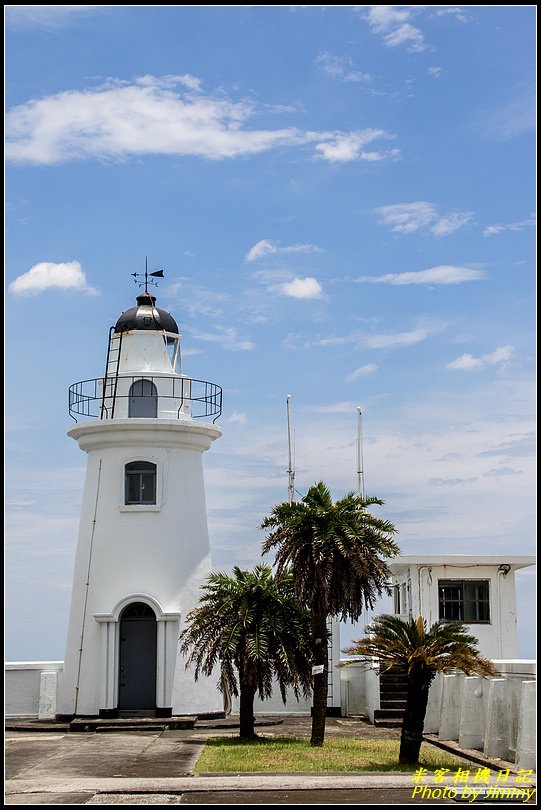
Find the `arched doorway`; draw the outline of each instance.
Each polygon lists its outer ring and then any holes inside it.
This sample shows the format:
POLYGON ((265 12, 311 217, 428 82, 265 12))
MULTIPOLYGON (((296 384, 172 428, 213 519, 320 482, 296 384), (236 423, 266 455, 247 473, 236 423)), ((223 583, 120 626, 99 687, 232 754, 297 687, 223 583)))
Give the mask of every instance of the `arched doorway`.
POLYGON ((124 609, 120 617, 119 678, 119 689, 118 710, 154 710, 156 706, 157 627, 155 614, 151 607, 141 602, 134 602, 124 609))
POLYGON ((130 388, 129 394, 128 417, 133 418, 157 418, 158 399, 156 387, 152 381, 145 379, 141 379, 135 381, 130 388))

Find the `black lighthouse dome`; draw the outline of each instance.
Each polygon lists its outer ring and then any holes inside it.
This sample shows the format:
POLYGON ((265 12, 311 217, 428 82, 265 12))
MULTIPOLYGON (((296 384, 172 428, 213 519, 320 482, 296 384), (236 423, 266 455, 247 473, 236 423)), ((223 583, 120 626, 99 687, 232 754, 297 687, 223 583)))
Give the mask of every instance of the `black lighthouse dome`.
POLYGON ((141 330, 164 331, 174 333, 179 333, 178 325, 172 316, 164 310, 160 309, 155 306, 156 298, 146 291, 137 297, 137 306, 125 311, 118 319, 115 326, 115 332, 124 332, 130 330, 141 330))

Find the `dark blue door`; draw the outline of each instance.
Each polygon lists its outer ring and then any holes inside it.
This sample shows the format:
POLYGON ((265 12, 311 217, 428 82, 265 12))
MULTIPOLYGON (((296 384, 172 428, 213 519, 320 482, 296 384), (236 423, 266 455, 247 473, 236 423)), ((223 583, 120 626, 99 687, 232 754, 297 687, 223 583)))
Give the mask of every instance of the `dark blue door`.
POLYGON ((156 652, 157 630, 155 614, 148 605, 141 603, 133 603, 123 611, 120 621, 119 680, 119 696, 118 709, 125 710, 156 709, 156 667, 157 657, 156 652))

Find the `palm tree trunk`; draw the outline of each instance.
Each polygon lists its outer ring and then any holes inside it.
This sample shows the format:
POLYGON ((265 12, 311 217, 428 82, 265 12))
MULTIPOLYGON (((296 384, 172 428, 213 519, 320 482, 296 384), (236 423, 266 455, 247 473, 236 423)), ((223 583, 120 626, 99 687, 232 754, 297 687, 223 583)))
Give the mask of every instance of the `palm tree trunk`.
POLYGON ((239 724, 240 724, 239 737, 246 739, 252 739, 256 737, 254 726, 255 719, 254 716, 254 704, 255 690, 248 682, 240 680, 240 691, 239 724))
POLYGON ((323 673, 314 675, 313 698, 313 707, 311 741, 311 746, 320 746, 324 743, 328 690, 328 647, 326 614, 315 607, 312 611, 312 629, 314 641, 314 665, 323 665, 323 673))
POLYGON ((423 738, 423 731, 431 679, 424 674, 413 672, 408 675, 408 690, 406 707, 402 725, 399 758, 399 764, 414 764, 418 762, 420 749, 423 738))

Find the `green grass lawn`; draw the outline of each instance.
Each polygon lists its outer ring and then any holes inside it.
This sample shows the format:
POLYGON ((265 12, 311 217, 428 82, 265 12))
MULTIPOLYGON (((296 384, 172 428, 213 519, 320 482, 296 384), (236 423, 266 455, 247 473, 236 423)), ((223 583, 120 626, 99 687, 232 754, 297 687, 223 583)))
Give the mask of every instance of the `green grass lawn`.
MULTIPOLYGON (((226 772, 288 772, 359 771, 413 771, 415 767, 398 764, 399 740, 339 738, 328 739, 322 747, 312 747, 307 739, 289 738, 260 738, 249 742, 234 738, 217 737, 209 739, 195 767, 195 773, 226 772)), ((420 765, 431 771, 441 768, 456 771, 459 766, 464 767, 466 761, 423 743, 420 755, 420 765)))

